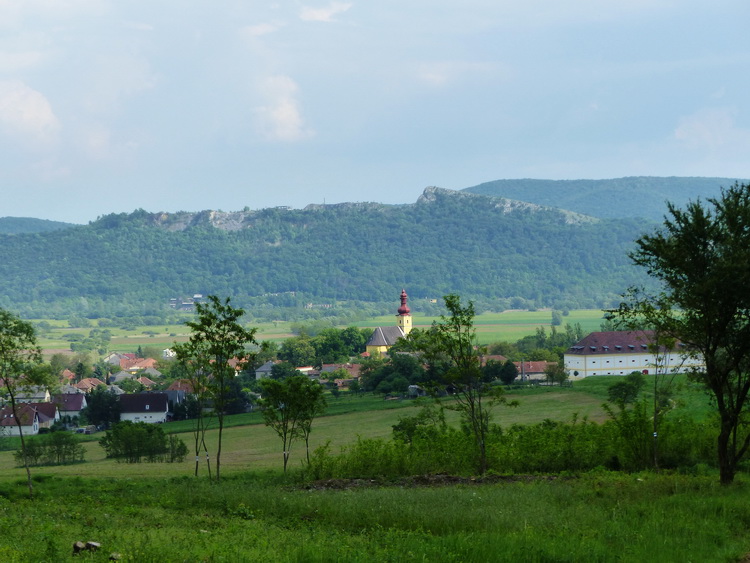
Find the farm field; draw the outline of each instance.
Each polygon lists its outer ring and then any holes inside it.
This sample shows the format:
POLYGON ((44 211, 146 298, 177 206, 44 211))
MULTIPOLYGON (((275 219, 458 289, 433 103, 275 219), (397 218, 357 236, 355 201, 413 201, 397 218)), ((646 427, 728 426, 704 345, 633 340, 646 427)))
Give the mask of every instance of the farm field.
MULTIPOLYGON (((551 328, 551 311, 519 311, 513 310, 500 313, 484 313, 475 317, 475 327, 480 344, 487 344, 498 341, 514 342, 525 336, 534 334, 538 327, 544 327, 548 332, 551 328)), ((133 351, 139 347, 168 347, 177 342, 183 342, 188 339, 190 332, 184 324, 145 326, 135 327, 131 330, 115 327, 106 328, 111 332, 112 337, 109 348, 114 351, 133 351)), ((33 323, 45 322, 51 327, 38 335, 38 342, 48 355, 55 352, 65 352, 70 350, 70 339, 65 336, 75 334, 85 338, 97 324, 95 320, 91 322, 92 327, 82 328, 70 328, 65 320, 32 319, 33 323)), ((563 324, 568 323, 572 325, 579 323, 585 333, 598 330, 603 318, 603 311, 596 309, 589 310, 571 310, 569 315, 563 317, 563 324)), ((291 323, 284 321, 250 324, 258 329, 256 337, 258 341, 266 340, 281 341, 292 336, 291 323)), ((366 321, 353 323, 353 326, 364 327, 389 326, 395 323, 393 315, 385 315, 366 321)), ((440 318, 414 314, 414 327, 427 328, 440 318)))
MULTIPOLYGON (((617 380, 617 376, 601 376, 574 383, 573 387, 538 387, 520 390, 510 390, 507 394, 508 398, 518 400, 517 407, 495 406, 494 421, 504 427, 539 423, 547 419, 568 423, 574 415, 597 422, 605 421, 607 415, 601 406, 607 399, 607 385, 617 380)), ((315 419, 310 441, 311 451, 329 441, 333 452, 361 438, 389 438, 392 434, 392 426, 398 422, 400 417, 415 415, 419 406, 411 401, 385 401, 378 396, 351 397, 344 395, 336 399, 330 397, 327 415, 315 419)), ((226 474, 240 473, 250 470, 278 470, 282 463, 279 439, 272 430, 264 426, 259 413, 227 416, 223 442, 222 472, 226 474)), ((85 446, 87 450, 86 463, 67 466, 47 467, 36 470, 51 474, 86 477, 113 475, 130 478, 151 477, 172 477, 192 474, 194 460, 190 459, 180 464, 125 464, 106 459, 98 441, 105 433, 98 433, 86 438, 85 446)), ((689 384, 683 376, 678 400, 699 418, 707 415, 708 399, 700 388, 689 384)), ((24 474, 22 469, 15 466, 11 451, 0 451, 0 482, 21 478, 24 474)), ((165 432, 178 434, 192 450, 191 420, 163 424, 165 432)), ((290 459, 290 468, 300 468, 304 456, 304 444, 295 442, 290 459)), ((458 426, 457 413, 446 410, 446 421, 453 426, 458 426)), ((216 431, 208 433, 209 451, 215 451, 216 431)), ((644 397, 650 394, 645 389, 644 397)))
MULTIPOLYGON (((526 336, 534 334, 539 327, 543 327, 548 333, 551 329, 551 310, 532 311, 511 310, 498 313, 483 313, 474 317, 474 324, 480 345, 500 341, 514 342, 526 336)), ((555 327, 559 330, 564 330, 564 323, 574 325, 578 322, 585 333, 598 330, 603 320, 604 311, 597 309, 571 310, 569 315, 563 317, 563 327, 555 327)), ((354 323, 358 326, 365 327, 390 326, 395 323, 393 315, 385 315, 366 322, 354 323)), ((429 328, 434 321, 440 321, 439 317, 429 317, 413 312, 413 327, 418 328, 429 328)))

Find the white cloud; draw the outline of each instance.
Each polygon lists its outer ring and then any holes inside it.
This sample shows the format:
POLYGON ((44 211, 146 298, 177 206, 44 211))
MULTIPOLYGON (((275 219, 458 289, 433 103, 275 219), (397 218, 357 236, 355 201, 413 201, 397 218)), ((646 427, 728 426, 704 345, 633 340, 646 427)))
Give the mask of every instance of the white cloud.
POLYGON ((42 18, 52 20, 60 18, 73 18, 83 15, 90 18, 101 14, 109 9, 109 3, 105 0, 0 0, 0 27, 11 28, 21 25, 31 18, 42 18))
POLYGON ((242 29, 242 33, 251 37, 258 37, 270 34, 275 32, 284 25, 280 23, 267 22, 258 24, 246 26, 242 29))
POLYGON ((129 56, 101 56, 97 60, 92 73, 92 78, 95 82, 84 98, 84 102, 88 110, 97 113, 107 113, 117 110, 122 99, 153 88, 156 84, 157 79, 147 60, 129 56))
POLYGON ((343 13, 347 11, 352 7, 352 3, 344 2, 338 2, 334 1, 329 3, 328 6, 319 8, 303 7, 301 8, 299 16, 304 21, 332 22, 337 14, 343 13))
POLYGON ((750 147, 750 130, 735 126, 735 112, 728 108, 711 108, 702 110, 691 115, 682 118, 674 132, 674 138, 683 143, 689 148, 702 149, 712 151, 728 148, 733 152, 740 150, 747 151, 750 147))
POLYGON ((59 121, 55 115, 49 102, 44 95, 18 80, 0 81, 0 132, 19 139, 30 148, 43 149, 48 147, 56 142, 60 127, 59 121))
POLYGON ((34 67, 45 58, 42 53, 38 51, 27 51, 25 52, 0 52, 0 72, 7 72, 11 73, 34 67))
POLYGON ((432 85, 437 86, 442 86, 456 81, 461 80, 470 75, 477 76, 493 76, 502 75, 506 76, 510 74, 509 69, 505 68, 501 65, 496 63, 486 63, 455 61, 442 61, 422 64, 417 72, 419 79, 432 85))
POLYGON ((298 86, 289 76, 274 76, 266 79, 261 86, 261 93, 267 101, 266 105, 256 108, 256 114, 262 134, 268 139, 278 141, 285 141, 289 142, 302 140, 313 136, 314 132, 305 125, 299 106, 297 98, 298 86))
POLYGON ((130 21, 126 21, 121 24, 126 29, 130 29, 138 31, 145 31, 149 32, 155 29, 153 25, 143 22, 130 21))

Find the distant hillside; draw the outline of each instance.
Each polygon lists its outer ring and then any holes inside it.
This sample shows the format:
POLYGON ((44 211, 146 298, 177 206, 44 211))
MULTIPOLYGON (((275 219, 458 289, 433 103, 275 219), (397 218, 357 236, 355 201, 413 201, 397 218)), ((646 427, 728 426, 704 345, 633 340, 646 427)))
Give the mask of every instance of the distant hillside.
POLYGON ((642 218, 658 221, 662 220, 667 210, 666 202, 670 201, 681 207, 691 200, 716 196, 720 193, 720 188, 729 186, 738 180, 727 178, 677 177, 628 177, 619 179, 597 180, 544 180, 526 179, 493 181, 467 188, 463 191, 478 194, 516 199, 573 211, 601 218, 642 218))
POLYGON ((629 284, 644 282, 644 274, 630 265, 626 254, 644 227, 643 220, 603 220, 528 203, 428 187, 414 205, 366 203, 310 206, 302 210, 270 209, 237 212, 151 213, 141 210, 128 214, 109 214, 88 225, 70 228, 51 234, 0 236, 0 305, 31 315, 35 312, 113 317, 125 312, 146 311, 165 306, 170 298, 196 293, 226 295, 249 307, 302 307, 308 303, 394 302, 403 286, 412 299, 438 298, 450 292, 497 307, 592 307, 613 304, 629 284))
POLYGON ((74 224, 31 218, 7 217, 2 217, 0 220, 0 234, 41 233, 55 231, 72 227, 74 224))

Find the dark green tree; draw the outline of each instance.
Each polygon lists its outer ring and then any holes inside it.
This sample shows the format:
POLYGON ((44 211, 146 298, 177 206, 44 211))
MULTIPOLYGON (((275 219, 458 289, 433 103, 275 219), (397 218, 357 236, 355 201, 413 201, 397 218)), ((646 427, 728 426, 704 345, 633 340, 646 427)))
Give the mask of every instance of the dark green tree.
POLYGON ((458 411, 464 424, 469 430, 476 448, 476 468, 481 475, 487 471, 487 437, 489 430, 493 407, 500 403, 515 405, 515 402, 508 402, 500 386, 493 386, 488 380, 481 367, 480 354, 481 350, 477 344, 473 321, 475 314, 473 303, 469 301, 467 305, 463 307, 459 295, 451 294, 443 297, 450 316, 443 315, 440 322, 435 322, 430 330, 426 331, 413 330, 408 337, 416 349, 421 351, 424 357, 430 364, 446 366, 435 382, 447 390, 455 397, 455 403, 450 407, 458 411))
POLYGON ((230 383, 237 375, 237 366, 248 360, 247 345, 256 344, 255 337, 256 328, 247 330, 239 322, 245 310, 232 307, 229 297, 223 300, 214 295, 208 295, 206 303, 196 303, 197 320, 186 322, 192 333, 182 355, 185 362, 192 358, 198 368, 211 373, 205 382, 211 399, 218 423, 218 441, 216 459, 216 481, 220 480, 221 449, 225 416, 229 407, 232 396, 230 383))
POLYGON ((276 380, 282 380, 287 378, 297 376, 302 374, 293 364, 283 361, 272 366, 271 371, 269 377, 276 380))
POLYGON ((171 462, 182 461, 189 452, 184 442, 175 436, 167 436, 161 426, 142 422, 123 421, 114 425, 99 442, 106 453, 106 457, 129 463, 139 463, 143 460, 150 462, 171 462))
POLYGON ((205 438, 214 414, 213 410, 207 413, 208 407, 211 403, 210 377, 211 359, 208 349, 208 343, 203 340, 195 339, 185 343, 174 344, 172 348, 176 355, 176 364, 173 371, 179 377, 187 379, 189 386, 189 399, 183 403, 185 409, 179 408, 174 412, 194 420, 193 431, 193 447, 195 456, 194 477, 198 476, 201 456, 202 452, 205 457, 208 476, 212 480, 210 457, 205 438), (195 417, 189 417, 190 408, 195 413, 195 417))
POLYGON ((636 371, 629 374, 622 379, 610 385, 607 390, 609 401, 618 405, 625 405, 634 403, 645 384, 645 376, 640 372, 636 371))
POLYGON ((281 380, 269 379, 262 380, 261 385, 263 397, 262 402, 264 422, 275 431, 282 441, 283 461, 284 472, 286 472, 292 444, 294 440, 301 437, 305 439, 307 446, 313 419, 325 410, 325 400, 322 387, 302 374, 281 380))
POLYGON ((109 428, 120 420, 120 404, 116 394, 105 386, 101 385, 95 388, 87 395, 86 400, 87 405, 81 412, 81 416, 85 419, 87 423, 100 427, 109 428))
POLYGON ((545 370, 545 376, 548 382, 554 385, 556 383, 562 385, 568 378, 568 374, 564 367, 559 363, 554 362, 548 364, 545 370))
POLYGON ((686 352, 702 357, 706 367, 695 372, 696 379, 701 382, 715 399, 719 422, 717 450, 721 484, 733 483, 737 468, 750 446, 750 433, 747 428, 747 408, 750 389, 750 267, 750 184, 736 184, 721 191, 720 197, 691 202, 682 210, 670 203, 664 225, 653 233, 642 236, 636 242, 636 250, 631 253, 631 259, 661 283, 661 291, 654 294, 638 288, 631 288, 624 302, 616 312, 621 318, 643 320, 665 337, 675 338, 686 346, 686 352))
POLYGON ((309 337, 305 336, 297 336, 286 340, 282 343, 278 352, 278 358, 282 360, 290 363, 297 367, 312 365, 316 362, 316 352, 309 337))
POLYGON ((509 385, 513 383, 518 375, 518 370, 514 363, 510 360, 506 360, 503 364, 499 376, 500 381, 505 385, 509 385))
POLYGON ((19 394, 29 393, 36 387, 49 385, 49 371, 37 369, 42 359, 41 350, 37 344, 35 331, 33 325, 4 309, 0 309, 0 379, 6 399, 16 423, 20 439, 23 456, 23 462, 26 472, 29 497, 33 499, 33 486, 29 464, 26 453, 26 443, 22 428, 22 419, 20 415, 19 394))

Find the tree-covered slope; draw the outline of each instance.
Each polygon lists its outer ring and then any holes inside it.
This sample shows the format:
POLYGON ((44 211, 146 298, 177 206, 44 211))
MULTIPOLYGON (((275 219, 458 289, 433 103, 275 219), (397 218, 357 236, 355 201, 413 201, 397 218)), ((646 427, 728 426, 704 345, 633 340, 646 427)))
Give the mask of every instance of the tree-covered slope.
POLYGON ((0 220, 0 234, 38 233, 56 231, 74 226, 74 224, 33 218, 11 217, 2 217, 0 220))
POLYGON ((671 201, 681 208, 690 200, 718 196, 722 187, 729 187, 737 180, 726 178, 685 177, 627 177, 617 179, 595 180, 563 180, 511 179, 494 181, 467 188, 463 191, 477 194, 516 199, 573 211, 601 218, 642 218, 658 221, 662 220, 667 210, 666 202, 671 201))
POLYGON ((633 220, 601 220, 524 203, 429 187, 414 205, 349 204, 309 206, 303 210, 270 209, 230 213, 210 212, 169 214, 140 212, 104 216, 95 222, 53 233, 0 237, 0 283, 6 290, 0 298, 0 306, 26 311, 75 310, 83 314, 109 316, 122 309, 143 311, 166 304, 169 298, 202 293, 234 296, 241 303, 274 297, 280 304, 294 306, 309 301, 392 301, 403 286, 412 298, 438 298, 450 292, 503 306, 596 306, 612 302, 628 285, 642 281, 642 273, 631 267, 626 255, 645 225, 633 220))

